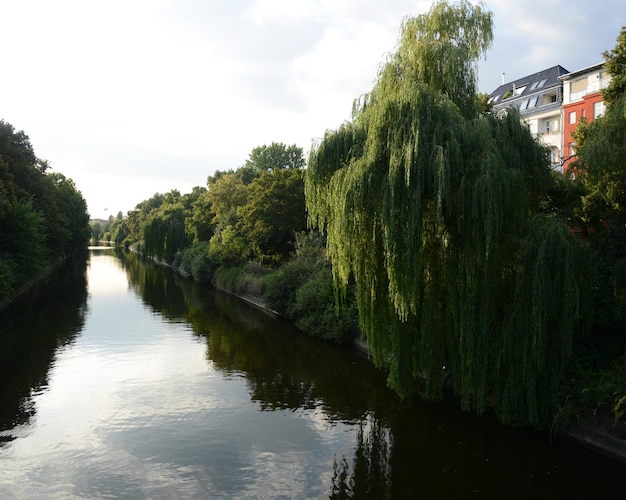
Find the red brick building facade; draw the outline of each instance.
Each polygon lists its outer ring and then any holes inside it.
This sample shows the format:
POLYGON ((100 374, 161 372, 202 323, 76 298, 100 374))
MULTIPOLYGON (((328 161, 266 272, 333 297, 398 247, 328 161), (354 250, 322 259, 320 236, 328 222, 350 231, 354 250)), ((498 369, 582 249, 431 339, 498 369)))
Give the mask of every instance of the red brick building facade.
POLYGON ((563 140, 562 144, 563 164, 563 171, 567 171, 569 166, 575 159, 576 146, 572 134, 581 119, 591 122, 605 112, 605 106, 600 91, 608 85, 610 77, 603 68, 603 64, 598 64, 559 77, 563 84, 563 140))

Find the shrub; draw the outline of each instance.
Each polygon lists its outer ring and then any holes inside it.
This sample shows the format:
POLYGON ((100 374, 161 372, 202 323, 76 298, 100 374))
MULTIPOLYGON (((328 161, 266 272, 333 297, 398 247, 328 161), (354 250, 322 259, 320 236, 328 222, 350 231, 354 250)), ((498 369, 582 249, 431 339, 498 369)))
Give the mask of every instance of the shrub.
POLYGON ((3 298, 9 294, 13 289, 16 279, 13 262, 6 257, 0 256, 0 298, 3 298))
POLYGON ((173 265, 191 276, 196 281, 200 283, 208 283, 212 280, 216 267, 215 263, 208 256, 210 246, 208 242, 201 242, 195 244, 191 247, 177 253, 174 260, 173 265))
POLYGON ((263 297, 264 301, 269 308, 282 314, 291 319, 294 319, 291 314, 296 297, 296 293, 301 284, 307 280, 314 270, 304 262, 294 259, 270 274, 266 277, 263 297))
POLYGON ((337 309, 331 269, 328 265, 318 269, 297 289, 295 300, 290 306, 289 314, 295 321, 296 326, 308 334, 312 336, 343 343, 353 340, 358 334, 358 316, 355 302, 352 295, 347 296, 345 305, 337 309))

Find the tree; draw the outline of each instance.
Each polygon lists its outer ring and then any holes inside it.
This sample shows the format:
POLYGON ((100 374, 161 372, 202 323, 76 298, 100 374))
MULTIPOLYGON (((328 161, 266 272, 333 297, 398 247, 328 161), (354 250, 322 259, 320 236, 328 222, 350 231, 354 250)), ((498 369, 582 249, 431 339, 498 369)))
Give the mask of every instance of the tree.
POLYGON ((335 282, 340 294, 355 280, 360 324, 378 365, 389 367, 389 384, 402 395, 419 390, 427 397, 440 397, 445 380, 452 382, 464 408, 484 412, 489 398, 501 420, 517 425, 548 425, 558 403, 558 388, 580 313, 578 274, 584 270, 582 249, 562 221, 541 211, 551 179, 548 152, 533 138, 515 110, 501 117, 483 114, 475 93, 475 62, 492 42, 492 14, 461 0, 455 4, 436 3, 427 14, 404 20, 397 50, 382 68, 373 90, 356 104, 353 120, 326 134, 320 144, 312 150, 305 180, 305 192, 310 224, 326 229, 335 282))
POLYGON ((606 113, 592 122, 582 122, 573 135, 577 145, 577 161, 575 166, 580 172, 590 192, 584 199, 588 221, 592 222, 596 230, 601 230, 601 226, 610 220, 620 226, 626 224, 626 151, 624 147, 626 132, 626 28, 625 26, 618 37, 616 47, 612 50, 604 52, 606 70, 611 76, 611 80, 607 88, 602 90, 603 99, 608 103, 606 113))
POLYGON ((581 122, 575 133, 577 159, 574 165, 588 193, 582 198, 582 218, 587 227, 589 243, 594 253, 593 261, 598 270, 598 286, 594 295, 598 312, 595 317, 596 331, 610 330, 613 338, 620 338, 621 350, 626 340, 623 324, 626 315, 626 281, 623 276, 626 265, 626 150, 624 146, 626 135, 626 28, 622 28, 615 49, 604 52, 605 66, 612 78, 608 87, 603 90, 603 97, 607 102, 606 113, 592 122, 581 122))
POLYGON ((91 236, 91 231, 89 227, 89 216, 87 210, 87 204, 82 195, 72 180, 59 173, 48 173, 47 176, 54 186, 55 200, 55 204, 58 226, 57 231, 63 235, 61 246, 61 250, 64 255, 70 255, 79 250, 85 248, 91 236))
POLYGON ((603 100, 610 104, 617 98, 624 95, 626 91, 626 27, 623 26, 617 39, 617 43, 615 48, 603 53, 605 60, 605 68, 612 77, 608 87, 602 90, 603 100))
POLYGON ((214 225, 213 220, 215 215, 211 210, 211 202, 208 191, 205 189, 192 203, 191 210, 191 214, 185 221, 186 231, 192 242, 204 242, 209 241, 214 232, 214 225))
POLYGON ((241 217, 240 228, 243 235, 251 245, 259 259, 263 261, 278 262, 285 261, 294 250, 294 243, 295 233, 306 229, 306 219, 303 174, 303 170, 280 169, 269 172, 265 172, 250 184, 247 202, 239 211, 241 217))
POLYGON ((211 212, 215 214, 212 221, 213 223, 221 226, 232 225, 236 223, 239 219, 238 210, 247 202, 248 191, 247 187, 240 178, 234 173, 225 175, 209 187, 207 196, 207 200, 210 204, 211 212))
POLYGON ((50 252, 45 243, 44 232, 45 222, 43 216, 33 208, 32 199, 23 199, 12 204, 10 215, 0 222, 0 258, 10 265, 14 285, 40 270, 47 264, 50 252))
POLYGON ((71 180, 58 173, 50 172, 48 162, 38 159, 27 135, 22 131, 17 132, 12 125, 0 119, 0 293, 9 293, 21 281, 33 275, 53 259, 68 256, 86 246, 90 232, 86 203, 71 180))
POLYGON ((295 145, 287 146, 285 144, 273 142, 268 146, 266 145, 255 147, 250 154, 249 159, 247 159, 244 167, 258 174, 283 169, 300 169, 305 166, 305 162, 302 149, 295 145))
POLYGON ((97 243, 100 239, 101 235, 101 230, 102 228, 100 222, 96 221, 91 225, 92 231, 92 237, 93 241, 97 244, 97 243))
MULTIPOLYGON (((163 202, 156 208, 151 209, 143 223, 143 232, 144 250, 148 256, 155 256, 159 259, 165 259, 168 263, 172 263, 177 252, 187 247, 189 242, 185 228, 185 220, 190 214, 190 210, 185 207, 186 198, 181 195, 179 191, 173 190, 162 197, 163 202)), ((119 229, 121 233, 116 238, 116 243, 120 245, 130 233, 130 228, 121 219, 119 229)))
POLYGON ((476 94, 477 60, 490 47, 493 40, 492 27, 492 13, 483 10, 480 4, 474 7, 466 1, 461 1, 453 5, 440 1, 433 5, 428 15, 409 17, 404 20, 401 30, 398 50, 393 63, 386 66, 387 71, 400 70, 404 78, 428 85, 432 90, 441 92, 456 104, 463 116, 470 118, 475 115, 478 103, 476 94))

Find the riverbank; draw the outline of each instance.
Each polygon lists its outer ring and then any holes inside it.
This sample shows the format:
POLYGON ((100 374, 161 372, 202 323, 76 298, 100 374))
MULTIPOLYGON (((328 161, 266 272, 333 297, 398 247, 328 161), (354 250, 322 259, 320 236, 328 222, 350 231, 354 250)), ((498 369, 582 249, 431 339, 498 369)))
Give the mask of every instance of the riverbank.
POLYGON ((27 281, 17 290, 0 300, 0 311, 21 299, 37 285, 53 273, 58 268, 59 264, 57 261, 57 263, 48 267, 27 281))

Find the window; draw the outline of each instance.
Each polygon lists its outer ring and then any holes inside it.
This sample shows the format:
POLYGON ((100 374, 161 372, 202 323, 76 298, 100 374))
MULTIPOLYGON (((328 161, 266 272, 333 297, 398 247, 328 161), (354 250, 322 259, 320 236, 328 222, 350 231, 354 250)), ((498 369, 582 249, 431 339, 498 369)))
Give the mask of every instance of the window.
POLYGON ((521 102, 519 107, 521 111, 527 108, 529 101, 530 100, 526 99, 521 102))
POLYGON ((571 124, 575 124, 576 122, 576 111, 573 111, 569 113, 569 123, 571 124))
POLYGON ((605 88, 609 85, 611 78, 610 74, 609 76, 606 71, 602 71, 598 74, 600 90, 605 88))
POLYGON ((572 81, 570 84, 570 99, 575 100, 580 98, 586 94, 587 90, 587 76, 578 80, 572 81))
POLYGON ((536 82, 533 83, 530 90, 534 90, 534 89, 543 87, 547 81, 547 79, 543 79, 542 81, 536 82))
POLYGON ((552 94, 547 94, 543 96, 542 105, 547 105, 553 103, 555 103, 557 101, 557 97, 556 93, 550 93, 552 94))
POLYGON ((558 132, 559 128, 559 120, 557 119, 553 119, 549 120, 544 121, 544 130, 546 134, 549 134, 558 132))
POLYGON ((493 103, 497 102, 500 97, 500 95, 496 95, 498 96, 493 97, 492 101, 493 103))
POLYGON ((537 104, 538 97, 536 96, 534 97, 532 97, 529 101, 528 108, 531 108, 536 106, 537 104))
POLYGON ((525 85, 523 86, 522 86, 515 88, 514 93, 515 96, 518 96, 522 94, 526 88, 526 85, 525 85))
POLYGON ((574 142, 570 142, 568 145, 568 156, 570 156, 570 157, 575 155, 575 144, 574 142))
POLYGON ((595 119, 601 116, 605 113, 606 107, 604 102, 602 101, 594 103, 594 110, 593 108, 594 114, 594 119, 595 119))
POLYGON ((561 156, 558 148, 554 147, 550 147, 550 154, 552 166, 555 169, 560 169, 561 160, 561 156))

